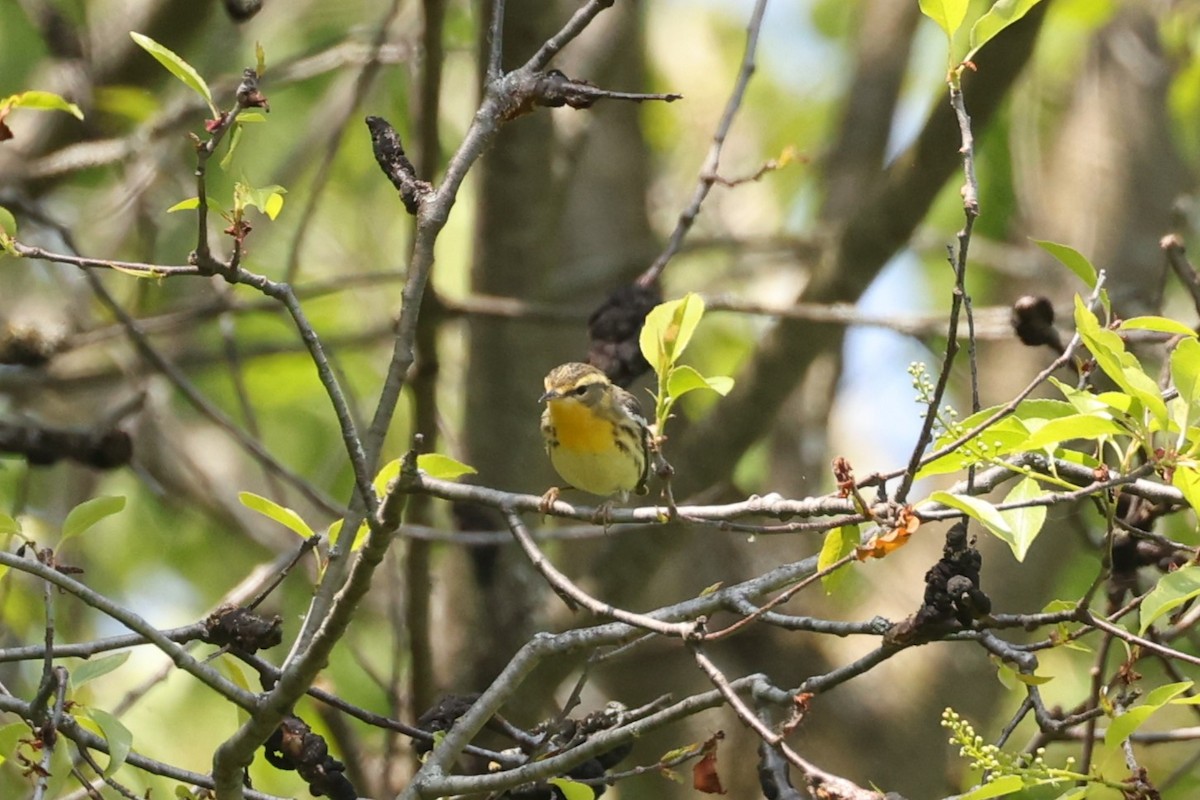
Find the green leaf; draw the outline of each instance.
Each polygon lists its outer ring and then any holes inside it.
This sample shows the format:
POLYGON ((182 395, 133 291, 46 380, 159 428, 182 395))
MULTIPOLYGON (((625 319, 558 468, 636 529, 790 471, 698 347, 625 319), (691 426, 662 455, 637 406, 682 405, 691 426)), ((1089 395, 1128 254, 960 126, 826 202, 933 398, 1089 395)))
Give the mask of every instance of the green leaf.
POLYGON ((704 312, 704 300, 696 293, 689 293, 680 299, 663 303, 651 310, 647 316, 639 337, 639 343, 642 354, 660 376, 667 374, 677 361, 689 342, 704 312))
POLYGON ((34 90, 13 95, 0 102, 0 106, 20 107, 38 110, 59 110, 70 114, 80 120, 85 117, 79 107, 59 95, 50 92, 34 90))
MULTIPOLYGON (((1024 508, 1004 510, 999 512, 1008 525, 1013 535, 1013 549, 1018 561, 1022 561, 1029 548, 1043 527, 1048 509, 1044 506, 1029 506, 1024 508)), ((1041 496, 1041 490, 1034 478, 1026 477, 1017 483, 1005 498, 1005 503, 1025 502, 1041 496)))
POLYGON ((417 456, 417 468, 430 477, 445 480, 455 480, 460 477, 478 472, 474 468, 445 455, 437 453, 426 453, 417 456))
POLYGON ((17 534, 21 533, 21 527, 18 521, 4 512, 0 512, 0 535, 13 534, 17 534))
POLYGON ((137 32, 129 32, 133 41, 149 53, 173 75, 190 88, 197 92, 206 101, 215 119, 219 114, 213 102, 210 90, 205 81, 191 65, 172 51, 149 37, 137 32))
POLYGON ((123 496, 101 496, 82 502, 71 510, 64 521, 59 546, 69 539, 82 533, 103 519, 119 512, 124 509, 127 499, 123 496))
POLYGON ((1096 414, 1086 414, 1059 418, 1048 421, 1033 431, 1029 437, 1015 449, 1020 450, 1035 450, 1077 439, 1093 439, 1109 436, 1128 434, 1129 431, 1110 418, 1096 414))
POLYGON ((108 777, 115 773, 125 762, 130 752, 132 744, 132 735, 128 728, 116 717, 100 709, 90 708, 87 712, 89 717, 100 727, 102 735, 108 744, 108 763, 104 770, 103 775, 108 777))
POLYGON ((0 764, 4 763, 9 757, 15 753, 20 740, 30 738, 31 734, 30 726, 24 722, 15 722, 0 727, 0 764))
POLYGON ((1164 429, 1168 427, 1169 421, 1166 407, 1156 381, 1147 375, 1135 356, 1127 351, 1124 343, 1116 333, 1101 327, 1096 317, 1077 294, 1075 300, 1075 319, 1077 331, 1098 365, 1121 389, 1141 401, 1164 429))
POLYGON ((1019 20, 1041 0, 996 0, 989 10, 978 19, 972 27, 969 39, 970 50, 964 60, 971 61, 980 48, 1007 27, 1019 20))
POLYGON ((1140 316, 1123 320, 1117 326, 1117 331, 1128 330, 1144 330, 1188 337, 1194 340, 1197 335, 1195 330, 1178 321, 1158 316, 1140 316))
POLYGON ((948 39, 952 38, 964 21, 969 3, 968 0, 920 0, 919 4, 921 12, 935 22, 945 33, 948 39))
MULTIPOLYGON (((167 213, 173 213, 177 211, 197 209, 199 206, 199 197, 192 197, 180 201, 167 209, 167 213)), ((206 197, 206 205, 208 209, 216 213, 223 213, 224 210, 219 203, 210 197, 206 197)))
POLYGON ((383 466, 373 481, 373 486, 378 496, 382 499, 386 494, 389 483, 399 476, 401 467, 401 459, 394 459, 383 466))
POLYGON ((710 390, 724 396, 732 389, 734 382, 732 378, 725 376, 717 376, 705 377, 692 367, 685 365, 679 365, 670 371, 667 388, 669 397, 674 400, 696 389, 710 390))
MULTIPOLYGON (((950 473, 964 469, 984 459, 977 453, 986 445, 986 457, 998 458, 1013 452, 1018 446, 1029 438, 1031 433, 1023 421, 1012 414, 1000 420, 983 432, 969 440, 953 452, 929 462, 918 471, 917 478, 950 473)), ((963 420, 960 430, 966 431, 980 424, 996 412, 994 408, 984 412, 979 412, 963 420)), ((931 447, 935 450, 957 440, 958 435, 946 434, 938 439, 931 447)))
POLYGON ((296 533, 303 538, 308 539, 316 534, 313 530, 294 510, 280 505, 269 499, 250 492, 242 491, 238 496, 240 501, 244 506, 265 516, 283 525, 296 533))
POLYGON ((1115 747, 1127 739, 1164 705, 1176 696, 1186 691, 1192 686, 1192 682, 1187 681, 1158 687, 1147 695, 1143 703, 1114 718, 1107 728, 1105 735, 1105 745, 1111 748, 1115 747))
POLYGON ((77 689, 95 679, 111 672, 123 665, 130 655, 129 650, 103 657, 89 659, 70 671, 70 682, 77 689))
MULTIPOLYGON (((370 531, 369 527, 366 521, 361 522, 351 545, 351 552, 356 551, 360 549, 370 531)), ((328 527, 327 532, 327 538, 330 548, 335 546, 344 524, 344 520, 337 520, 328 527)))
POLYGON ((595 792, 590 786, 565 778, 559 777, 549 778, 547 782, 557 787, 562 794, 565 800, 595 800, 595 792))
POLYGON ((260 41, 256 41, 255 44, 256 66, 256 73, 260 81, 266 72, 266 62, 265 51, 260 41))
POLYGON ((1187 403, 1189 409, 1188 418, 1189 423, 1200 409, 1200 343, 1193 338, 1186 338, 1179 341, 1170 356, 1170 365, 1172 381, 1182 400, 1187 403))
MULTIPOLYGON (((830 530, 826 534, 818 560, 818 571, 822 571, 854 552, 861 541, 861 533, 858 525, 846 525, 830 530)), ((821 577, 822 584, 827 594, 833 594, 844 582, 850 571, 844 567, 821 577)))
POLYGON ((1068 246, 1044 240, 1031 239, 1032 241, 1059 261, 1074 273, 1091 289, 1095 288, 1098 278, 1097 271, 1088 259, 1076 250, 1068 246))
POLYGON ((1193 510, 1200 514, 1200 470, 1196 462, 1189 460, 1178 461, 1172 475, 1171 484, 1180 491, 1193 510))
POLYGON ((979 786, 967 793, 958 796, 955 800, 987 800, 1011 794, 1024 788, 1022 777, 1015 775, 1004 775, 979 786))
POLYGON ((982 524, 992 533, 1009 545, 1018 561, 1022 560, 1030 542, 1019 542, 1005 517, 990 503, 979 498, 965 495, 954 495, 944 491, 936 491, 929 497, 932 501, 961 511, 982 524))
POLYGON ((1153 590, 1147 595, 1140 608, 1140 624, 1139 633, 1143 634, 1157 619, 1169 613, 1179 606, 1200 595, 1200 566, 1191 565, 1167 574, 1160 578, 1153 590))
POLYGON ((15 237, 17 233, 17 224, 15 218, 10 211, 2 206, 0 206, 0 232, 10 237, 15 237))

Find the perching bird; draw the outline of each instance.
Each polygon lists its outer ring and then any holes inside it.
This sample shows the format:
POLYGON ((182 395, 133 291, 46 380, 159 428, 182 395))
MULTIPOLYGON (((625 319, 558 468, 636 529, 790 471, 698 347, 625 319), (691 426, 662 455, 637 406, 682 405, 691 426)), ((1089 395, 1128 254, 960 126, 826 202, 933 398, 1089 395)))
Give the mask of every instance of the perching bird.
MULTIPOLYGON (((541 428, 551 462, 558 474, 573 487, 600 496, 619 495, 624 500, 630 491, 644 495, 648 476, 650 433, 638 400, 629 392, 614 385, 601 370, 584 363, 570 362, 553 368, 544 380, 545 393, 540 398, 547 406, 541 418, 541 428)), ((547 492, 547 502, 552 501, 556 491, 547 492)))

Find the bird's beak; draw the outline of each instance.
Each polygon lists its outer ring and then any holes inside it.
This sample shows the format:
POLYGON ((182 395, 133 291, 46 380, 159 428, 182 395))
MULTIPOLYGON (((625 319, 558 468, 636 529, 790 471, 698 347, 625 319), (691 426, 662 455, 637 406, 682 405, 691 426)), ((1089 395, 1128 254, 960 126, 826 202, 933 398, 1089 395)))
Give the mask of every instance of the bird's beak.
POLYGON ((542 394, 539 398, 538 402, 543 403, 551 399, 559 397, 561 395, 556 391, 552 390, 548 390, 542 394))

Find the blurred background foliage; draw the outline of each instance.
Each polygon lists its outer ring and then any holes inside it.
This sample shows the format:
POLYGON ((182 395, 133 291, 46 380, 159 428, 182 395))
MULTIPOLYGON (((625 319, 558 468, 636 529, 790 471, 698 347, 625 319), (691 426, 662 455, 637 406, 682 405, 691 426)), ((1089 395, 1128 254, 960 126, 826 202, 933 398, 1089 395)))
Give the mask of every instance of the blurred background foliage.
MULTIPOLYGON (((129 40, 131 29, 151 35, 197 67, 225 106, 258 41, 266 51, 267 122, 247 126, 228 169, 211 169, 210 194, 227 206, 235 180, 287 188, 285 208, 275 222, 255 215, 245 266, 296 285, 362 420, 370 418, 387 362, 413 226, 372 158, 363 116, 388 117, 433 181, 461 138, 479 99, 480 2, 268 2, 253 20, 235 25, 217 3, 146 0, 0 0, 0 96, 34 88, 58 92, 82 106, 86 119, 18 110, 9 121, 16 138, 0 145, 0 203, 17 215, 22 241, 97 257, 182 265, 195 244, 195 213, 165 210, 195 192, 190 132, 202 132, 204 105, 129 40), (421 99, 423 8, 445 12, 437 110, 421 99)), ((538 494, 553 481, 536 432, 541 377, 553 364, 585 355, 587 313, 654 260, 692 192, 745 48, 746 0, 619 2, 560 57, 559 68, 610 89, 681 92, 682 102, 542 111, 509 124, 468 180, 441 239, 417 372, 391 429, 384 460, 400 455, 418 430, 438 449, 477 466, 481 484, 538 494), (523 303, 514 317, 497 298, 523 303)), ((1045 0, 1026 39, 997 39, 993 49, 1026 48, 1004 63, 1025 65, 977 136, 981 208, 969 278, 982 338, 979 357, 985 405, 1006 400, 1049 359, 1021 348, 1007 331, 1007 305, 1024 293, 1048 294, 1062 309, 1078 286, 1027 242, 1029 237, 1067 242, 1109 272, 1117 309, 1126 316, 1162 307, 1190 323, 1195 313, 1167 279, 1156 241, 1166 232, 1193 233, 1200 132, 1200 4, 1162 0, 1045 0)), ((85 428, 139 394, 143 405, 126 423, 136 442, 133 467, 105 474, 66 464, 34 469, 15 457, 0 461, 0 503, 40 545, 53 545, 68 509, 95 494, 127 495, 128 507, 64 549, 90 586, 165 628, 198 620, 300 544, 293 534, 240 506, 236 493, 251 490, 295 508, 318 530, 333 521, 214 426, 142 359, 75 268, 3 258, 0 321, 11 330, 34 329, 58 348, 47 367, 0 367, 2 418, 85 428)), ((947 103, 945 40, 911 0, 783 0, 769 4, 754 77, 720 159, 723 178, 750 176, 771 158, 791 163, 733 188, 716 187, 663 281, 667 298, 695 290, 729 304, 783 308, 822 274, 838 231, 882 184, 884 167, 903 162, 929 116, 947 103), (850 109, 883 95, 862 127, 847 124, 850 109), (858 137, 881 144, 874 160, 854 153, 858 137)), ((508 545, 474 548, 404 539, 322 682, 364 708, 411 720, 443 691, 480 691, 533 631, 577 625, 508 545)), ((330 405, 286 315, 248 290, 198 279, 152 281, 105 273, 99 279, 206 398, 327 497, 344 503, 352 481, 330 405)), ((861 475, 902 465, 920 424, 906 369, 912 359, 937 364, 945 341, 874 326, 812 325, 822 354, 804 365, 780 404, 766 408, 741 449, 681 449, 676 471, 721 475, 689 488, 712 500, 773 491, 796 497, 830 491, 829 458, 846 454, 861 475)), ((980 655, 946 644, 907 652, 818 700, 795 746, 827 770, 915 797, 943 796, 959 788, 962 774, 937 720, 950 704, 992 734, 1021 699, 980 655)), ((816 537, 748 537, 712 529, 631 531, 548 545, 556 562, 618 605, 653 608, 819 550, 816 537)), ((125 666, 80 690, 79 702, 122 712, 140 752, 205 773, 214 747, 239 724, 235 713, 149 648, 136 648, 125 666)), ((944 250, 962 221, 956 141, 938 156, 950 177, 892 257, 854 278, 858 315, 906 318, 944 313, 952 284, 944 250)), ((984 585, 1002 611, 1033 612, 1052 599, 1077 597, 1097 572, 1086 509, 1057 510, 1029 560, 1018 568, 1004 548, 985 541, 984 585)), ((937 531, 882 562, 865 565, 835 597, 804 596, 801 613, 838 619, 901 618, 921 602, 921 576, 942 549, 937 531)), ((731 675, 763 670, 784 687, 854 659, 876 642, 758 630, 716 650, 731 675)), ((654 644, 595 671, 584 704, 637 703, 705 686, 685 652, 654 644)), ((371 797, 395 792, 414 766, 408 743, 305 703, 299 713, 325 735, 371 797)), ((689 352, 703 372, 740 375, 776 324, 769 314, 713 310, 689 352)), ((40 587, 12 573, 0 581, 0 648, 42 640, 40 587)), ((509 64, 521 63, 577 4, 511 0, 506 43, 509 64)), ((629 766, 725 728, 731 753, 753 745, 730 714, 715 712, 638 744, 629 766)), ((1070 705, 1085 693, 1091 655, 1058 650, 1043 657, 1047 702, 1070 705)), ((510 716, 533 724, 562 700, 578 674, 570 663, 549 669, 510 716)), ((60 595, 57 638, 69 643, 122 632, 105 617, 60 595)), ((266 603, 294 633, 316 576, 310 559, 266 603)), ((1194 796, 1187 746, 1146 752, 1152 775, 1181 771, 1164 797, 1194 796)), ((693 795, 653 773, 609 791, 624 800, 693 795)), ((299 780, 258 762, 251 771, 257 789, 285 795, 306 793, 299 780)), ((753 757, 720 762, 732 796, 754 797, 753 757)), ((37 663, 0 663, 0 684, 27 697, 40 676, 37 663)), ((423 531, 464 527, 437 502, 417 512, 423 531)), ((12 760, 0 767, 0 797, 22 797, 29 786, 12 760)), ((126 785, 170 797, 173 783, 123 768, 126 785)), ((967 409, 965 362, 959 361, 956 405, 967 409)), ((683 406, 688 418, 713 412, 704 400, 683 406)), ((475 515, 468 528, 500 529, 497 521, 475 515)), ((868 233, 895 221, 860 218, 868 233)))

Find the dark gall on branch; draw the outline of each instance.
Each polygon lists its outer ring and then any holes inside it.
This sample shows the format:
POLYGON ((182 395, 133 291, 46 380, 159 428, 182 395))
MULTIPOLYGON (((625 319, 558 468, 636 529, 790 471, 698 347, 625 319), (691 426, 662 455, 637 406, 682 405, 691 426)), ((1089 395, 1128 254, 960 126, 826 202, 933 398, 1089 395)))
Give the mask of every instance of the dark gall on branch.
POLYGON ((269 619, 256 614, 245 608, 227 606, 218 609, 205 620, 206 631, 204 642, 250 654, 279 645, 282 641, 282 618, 277 615, 269 619))
POLYGON ((1014 331, 1022 343, 1030 347, 1049 346, 1060 356, 1064 351, 1061 335, 1054 326, 1055 313, 1052 304, 1045 296, 1024 296, 1017 300, 1012 307, 1011 324, 1014 331))
POLYGON ((894 626, 885 636, 885 641, 893 645, 908 646, 923 643, 950 631, 971 628, 975 620, 987 616, 991 610, 991 599, 980 589, 980 571, 983 558, 967 535, 967 522, 955 523, 947 532, 942 558, 925 574, 926 586, 922 605, 914 615, 894 626))
POLYGON ((651 368, 641 353, 639 336, 647 314, 662 301, 661 291, 656 284, 648 287, 631 284, 616 288, 588 318, 589 343, 588 362, 604 372, 614 384, 626 388, 651 368))
POLYGON ((31 466, 50 466, 62 460, 70 460, 95 469, 106 470, 127 465, 133 456, 132 438, 125 431, 115 428, 107 428, 100 430, 79 430, 51 428, 0 422, 0 452, 14 453, 25 457, 31 466))
POLYGON ((298 717, 287 716, 263 745, 265 759, 278 769, 297 771, 307 784, 314 797, 327 796, 335 800, 357 800, 358 795, 354 787, 344 775, 344 765, 329 755, 327 745, 322 737, 312 732, 310 727, 298 717))
POLYGON ((405 154, 399 135, 387 121, 380 117, 368 116, 365 121, 371 134, 372 147, 377 163, 399 193, 406 210, 414 216, 418 213, 422 201, 433 192, 433 187, 429 182, 421 180, 417 177, 415 167, 405 154))

